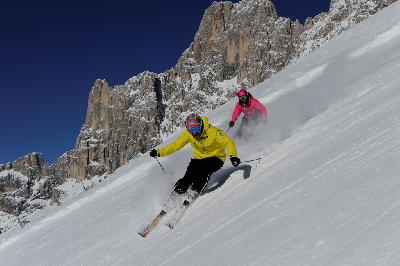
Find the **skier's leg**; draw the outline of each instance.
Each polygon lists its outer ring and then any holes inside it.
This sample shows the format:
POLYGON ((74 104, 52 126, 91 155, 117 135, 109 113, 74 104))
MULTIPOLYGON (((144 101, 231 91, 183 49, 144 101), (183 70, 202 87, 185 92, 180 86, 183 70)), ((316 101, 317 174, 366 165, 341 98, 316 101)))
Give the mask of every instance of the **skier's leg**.
POLYGON ((250 131, 251 136, 253 136, 256 130, 261 123, 263 123, 265 126, 266 121, 263 117, 259 116, 256 116, 252 119, 251 124, 251 133, 250 131))
POLYGON ((247 123, 246 132, 245 137, 250 138, 254 135, 254 132, 257 125, 259 123, 256 117, 249 119, 247 123))
POLYGON ((180 179, 175 183, 174 188, 168 200, 164 205, 163 208, 167 213, 173 209, 177 206, 180 206, 187 197, 186 198, 186 193, 191 185, 193 181, 192 180, 192 176, 193 178, 195 172, 198 167, 196 167, 197 161, 192 159, 188 166, 185 174, 183 178, 180 179))
POLYGON ((196 172, 196 176, 193 178, 192 189, 194 191, 198 193, 200 193, 204 190, 207 185, 211 175, 222 167, 224 163, 222 160, 216 157, 209 157, 211 158, 200 159, 199 167, 196 172))
POLYGON ((194 176, 196 176, 196 171, 198 171, 199 167, 199 160, 197 159, 192 159, 189 164, 185 173, 184 177, 178 180, 174 186, 174 192, 178 194, 184 194, 188 189, 191 184, 192 184, 194 176))
POLYGON ((216 157, 210 157, 212 158, 198 159, 192 159, 193 162, 189 172, 188 170, 185 175, 192 181, 191 187, 187 190, 185 194, 183 203, 179 209, 178 208, 176 212, 173 217, 169 220, 167 224, 171 229, 175 227, 178 223, 191 203, 197 198, 207 185, 209 178, 211 174, 219 169, 223 166, 223 161, 216 157))
POLYGON ((220 169, 223 165, 223 161, 216 157, 209 157, 211 158, 197 159, 192 159, 188 166, 184 177, 177 181, 175 185, 173 194, 178 196, 184 194, 190 194, 189 200, 190 204, 197 196, 197 195, 203 191, 207 185, 210 177, 213 173, 220 169), (186 193, 188 190, 190 186, 192 193, 186 193))
POLYGON ((187 206, 191 204, 199 195, 200 193, 196 191, 191 188, 189 188, 186 193, 185 198, 183 202, 183 205, 187 206))
POLYGON ((236 131, 235 135, 240 138, 244 137, 246 133, 246 128, 248 125, 248 119, 245 115, 242 119, 237 131, 236 131))
POLYGON ((184 200, 183 202, 176 210, 176 211, 166 224, 166 225, 172 229, 175 228, 186 211, 191 203, 198 197, 199 193, 194 191, 190 188, 189 188, 185 194, 181 196, 185 199, 184 200))
POLYGON ((182 196, 174 191, 173 191, 170 196, 167 202, 164 204, 163 209, 166 213, 168 213, 177 206, 181 205, 182 204, 184 199, 183 198, 182 196))

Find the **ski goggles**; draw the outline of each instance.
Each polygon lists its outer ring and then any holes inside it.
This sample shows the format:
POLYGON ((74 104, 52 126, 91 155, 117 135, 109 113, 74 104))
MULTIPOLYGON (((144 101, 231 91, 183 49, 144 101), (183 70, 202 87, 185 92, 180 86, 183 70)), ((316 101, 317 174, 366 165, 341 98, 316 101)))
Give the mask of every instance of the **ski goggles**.
POLYGON ((245 95, 241 96, 238 96, 239 100, 242 101, 246 101, 247 100, 247 96, 245 95))
POLYGON ((196 137, 200 136, 203 130, 202 129, 202 124, 201 126, 193 127, 192 127, 189 129, 188 130, 191 135, 195 137, 196 137))

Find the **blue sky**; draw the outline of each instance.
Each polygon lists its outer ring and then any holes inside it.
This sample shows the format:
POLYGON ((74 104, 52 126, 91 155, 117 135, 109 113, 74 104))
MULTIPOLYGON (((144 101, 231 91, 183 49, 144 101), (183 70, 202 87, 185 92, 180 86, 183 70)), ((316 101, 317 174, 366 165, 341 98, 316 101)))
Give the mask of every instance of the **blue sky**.
MULTIPOLYGON (((77 1, 69 0, 51 1, 47 0, 35 1, 16 1, 2 1, 0 12, 0 163, 12 161, 30 152, 36 151, 43 153, 46 161, 50 163, 63 153, 74 147, 76 138, 85 119, 88 95, 96 78, 104 78, 112 85, 122 84, 131 77, 146 70, 159 73, 175 65, 180 56, 193 40, 205 10, 213 1, 206 0, 135 1, 122 0, 106 1, 99 0, 77 1)), ((279 15, 299 19, 303 22, 307 16, 314 16, 329 9, 330 0, 304 0, 300 1, 286 0, 274 0, 279 15)))

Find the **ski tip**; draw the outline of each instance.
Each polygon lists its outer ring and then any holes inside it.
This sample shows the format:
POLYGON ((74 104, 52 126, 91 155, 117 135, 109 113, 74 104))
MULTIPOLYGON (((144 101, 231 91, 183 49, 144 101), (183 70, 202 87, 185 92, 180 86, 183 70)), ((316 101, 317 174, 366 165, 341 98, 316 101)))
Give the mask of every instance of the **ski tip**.
POLYGON ((146 238, 147 234, 140 232, 138 232, 138 236, 139 234, 142 238, 146 238))

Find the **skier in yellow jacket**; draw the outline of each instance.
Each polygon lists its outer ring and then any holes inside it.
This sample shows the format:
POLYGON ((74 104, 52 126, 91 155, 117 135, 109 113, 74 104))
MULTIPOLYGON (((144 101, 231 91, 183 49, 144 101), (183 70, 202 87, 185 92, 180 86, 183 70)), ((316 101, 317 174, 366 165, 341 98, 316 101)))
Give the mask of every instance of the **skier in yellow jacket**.
POLYGON ((163 148, 156 150, 154 149, 150 151, 150 156, 155 157, 162 156, 166 156, 175 152, 181 149, 190 142, 194 152, 193 157, 188 166, 184 177, 178 180, 174 187, 174 192, 178 194, 186 193, 191 188, 189 194, 193 200, 197 195, 203 191, 207 184, 211 175, 222 167, 226 158, 226 150, 233 166, 236 167, 240 164, 240 159, 238 158, 235 144, 231 138, 221 130, 208 123, 207 117, 203 116, 201 117, 197 114, 191 114, 186 119, 186 130, 176 139, 171 143, 163 148))

